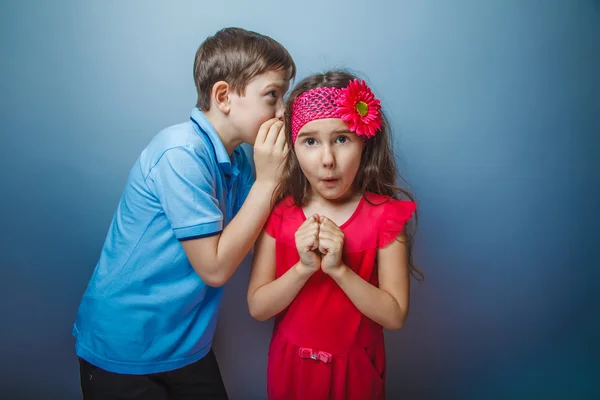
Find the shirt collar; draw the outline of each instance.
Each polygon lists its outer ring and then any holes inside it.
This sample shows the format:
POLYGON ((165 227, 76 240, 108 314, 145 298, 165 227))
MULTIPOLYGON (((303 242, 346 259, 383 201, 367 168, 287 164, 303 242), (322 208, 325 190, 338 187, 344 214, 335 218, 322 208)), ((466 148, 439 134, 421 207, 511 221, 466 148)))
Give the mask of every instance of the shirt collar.
MULTIPOLYGON (((215 155, 217 162, 226 174, 230 173, 232 169, 232 162, 216 130, 212 124, 204 114, 197 108, 193 108, 190 119, 194 124, 195 130, 200 134, 204 134, 209 140, 215 155)), ((236 166, 235 156, 232 155, 234 166, 236 166)))

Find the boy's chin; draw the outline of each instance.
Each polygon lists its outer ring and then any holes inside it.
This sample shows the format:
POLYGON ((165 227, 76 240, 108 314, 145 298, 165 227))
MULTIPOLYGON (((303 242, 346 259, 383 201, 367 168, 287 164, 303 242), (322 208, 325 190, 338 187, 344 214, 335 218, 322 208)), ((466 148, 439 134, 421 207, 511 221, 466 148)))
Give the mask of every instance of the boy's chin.
POLYGON ((250 133, 242 135, 242 138, 243 142, 252 146, 254 146, 256 141, 257 136, 257 132, 253 132, 255 133, 250 133))

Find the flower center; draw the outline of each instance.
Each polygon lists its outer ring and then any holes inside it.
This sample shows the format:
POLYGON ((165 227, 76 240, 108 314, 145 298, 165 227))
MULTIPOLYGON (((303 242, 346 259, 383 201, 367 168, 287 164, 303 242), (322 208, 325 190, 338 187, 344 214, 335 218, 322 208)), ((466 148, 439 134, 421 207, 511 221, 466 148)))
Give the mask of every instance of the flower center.
POLYGON ((368 104, 362 101, 358 101, 356 105, 356 109, 360 115, 362 117, 366 116, 368 112, 368 104))

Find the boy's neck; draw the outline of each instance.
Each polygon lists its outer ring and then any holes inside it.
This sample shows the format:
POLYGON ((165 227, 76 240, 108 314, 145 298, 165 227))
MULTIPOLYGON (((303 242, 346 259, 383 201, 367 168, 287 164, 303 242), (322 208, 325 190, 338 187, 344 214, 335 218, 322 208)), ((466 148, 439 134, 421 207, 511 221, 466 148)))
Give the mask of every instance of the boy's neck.
POLYGON ((236 138, 234 133, 227 130, 227 126, 221 118, 216 113, 212 113, 210 109, 209 111, 201 111, 213 126, 225 148, 227 153, 230 157, 235 149, 243 143, 242 139, 236 138))

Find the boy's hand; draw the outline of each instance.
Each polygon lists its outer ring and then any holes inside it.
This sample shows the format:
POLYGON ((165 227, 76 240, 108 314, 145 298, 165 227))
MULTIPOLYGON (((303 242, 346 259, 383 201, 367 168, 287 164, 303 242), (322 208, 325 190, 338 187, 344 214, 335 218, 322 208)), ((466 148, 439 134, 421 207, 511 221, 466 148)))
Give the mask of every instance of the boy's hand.
POLYGON ((256 171, 257 182, 259 181, 271 184, 276 185, 281 181, 283 169, 283 163, 289 149, 286 140, 284 125, 283 121, 273 118, 263 123, 260 128, 254 146, 254 159, 256 171))
POLYGON ((335 274, 342 267, 342 251, 344 244, 344 235, 340 228, 332 221, 324 216, 320 216, 319 239, 319 250, 323 255, 321 262, 321 268, 323 272, 329 275, 335 274))
POLYGON ((321 256, 318 250, 319 248, 319 242, 318 238, 319 234, 319 219, 318 215, 313 215, 304 222, 298 229, 295 234, 295 241, 302 266, 305 270, 311 274, 315 272, 320 268, 321 262, 321 256))

